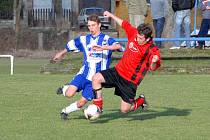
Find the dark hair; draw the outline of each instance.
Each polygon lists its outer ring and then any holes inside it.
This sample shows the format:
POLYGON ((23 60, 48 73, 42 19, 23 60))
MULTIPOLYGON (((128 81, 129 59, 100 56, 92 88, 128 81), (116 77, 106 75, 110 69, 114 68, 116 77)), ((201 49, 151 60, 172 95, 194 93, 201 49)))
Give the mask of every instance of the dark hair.
POLYGON ((145 35, 146 40, 147 38, 151 38, 152 40, 152 29, 150 25, 151 24, 147 24, 143 23, 144 24, 140 24, 137 28, 139 34, 141 34, 145 35))
POLYGON ((99 23, 97 24, 101 23, 100 18, 99 19, 98 15, 94 14, 91 14, 88 18, 89 21, 93 21, 99 23))

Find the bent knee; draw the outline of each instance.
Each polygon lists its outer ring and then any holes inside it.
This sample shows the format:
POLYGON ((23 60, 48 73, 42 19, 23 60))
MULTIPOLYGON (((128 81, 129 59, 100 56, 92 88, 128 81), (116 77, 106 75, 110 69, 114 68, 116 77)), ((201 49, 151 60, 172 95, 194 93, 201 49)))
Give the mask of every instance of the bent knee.
POLYGON ((65 96, 71 98, 69 97, 73 97, 75 94, 77 90, 77 87, 72 85, 69 85, 65 92, 65 96))
POLYGON ((101 74, 102 73, 97 73, 93 76, 92 81, 93 85, 95 82, 95 84, 100 83, 102 82, 103 78, 101 74))
POLYGON ((75 94, 75 92, 72 92, 72 91, 68 89, 65 93, 65 96, 71 98, 69 97, 73 97, 75 94))
POLYGON ((127 109, 121 109, 121 111, 120 109, 121 113, 127 113, 131 110, 127 109))
POLYGON ((77 106, 78 108, 82 108, 87 102, 88 101, 77 101, 77 106))

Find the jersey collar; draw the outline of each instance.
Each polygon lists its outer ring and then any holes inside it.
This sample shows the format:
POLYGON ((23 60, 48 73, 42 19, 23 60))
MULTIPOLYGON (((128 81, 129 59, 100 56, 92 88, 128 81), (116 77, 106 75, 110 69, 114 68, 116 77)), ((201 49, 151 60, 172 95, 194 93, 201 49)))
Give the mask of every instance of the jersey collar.
POLYGON ((101 31, 99 34, 100 35, 98 35, 94 37, 91 33, 90 36, 90 37, 94 39, 94 40, 102 35, 101 31))

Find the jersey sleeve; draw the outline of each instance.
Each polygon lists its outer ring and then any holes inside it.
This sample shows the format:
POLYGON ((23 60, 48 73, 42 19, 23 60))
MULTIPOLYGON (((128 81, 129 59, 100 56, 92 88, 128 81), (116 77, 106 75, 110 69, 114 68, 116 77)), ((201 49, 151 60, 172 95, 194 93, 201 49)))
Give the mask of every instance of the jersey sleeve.
POLYGON ((82 52, 84 49, 82 44, 80 40, 81 37, 77 37, 79 38, 75 38, 75 39, 68 42, 65 47, 69 53, 71 51, 76 52, 82 52))
POLYGON ((111 45, 119 43, 120 42, 116 42, 115 39, 110 37, 108 40, 108 45, 111 45))
MULTIPOLYGON (((110 37, 108 40, 108 44, 110 46, 115 44, 121 44, 119 42, 115 41, 115 39, 110 37)), ((117 51, 119 52, 123 52, 125 49, 122 47, 119 49, 117 51)), ((122 46, 122 45, 121 45, 122 46)))
POLYGON ((122 24, 122 27, 125 31, 128 38, 129 39, 134 38, 132 37, 136 36, 137 32, 138 32, 136 28, 131 25, 128 21, 124 20, 122 24))
POLYGON ((152 63, 152 59, 154 55, 157 55, 158 57, 158 61, 156 63, 156 67, 153 69, 152 70, 151 67, 150 67, 150 69, 152 71, 154 71, 158 69, 161 65, 161 59, 160 52, 157 46, 154 46, 150 51, 149 64, 149 66, 152 66, 151 65, 152 63))

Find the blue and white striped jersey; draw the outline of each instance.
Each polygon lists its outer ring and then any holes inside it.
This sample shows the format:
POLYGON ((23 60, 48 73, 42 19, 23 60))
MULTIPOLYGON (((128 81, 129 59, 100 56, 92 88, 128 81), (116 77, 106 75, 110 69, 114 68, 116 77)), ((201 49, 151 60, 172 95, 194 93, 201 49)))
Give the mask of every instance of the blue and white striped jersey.
POLYGON ((88 80, 92 81, 92 76, 96 73, 102 70, 108 69, 110 65, 111 58, 112 52, 111 50, 95 51, 91 48, 95 45, 104 46, 109 46, 118 43, 114 39, 109 36, 102 33, 101 33, 96 37, 94 37, 90 34, 89 34, 85 36, 81 36, 75 39, 68 42, 65 46, 68 52, 73 51, 79 52, 83 52, 84 56, 83 66, 81 67, 79 73, 78 71, 77 75, 80 74, 84 75, 88 80))

